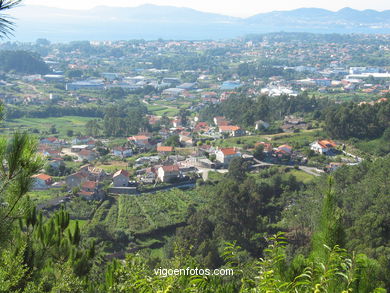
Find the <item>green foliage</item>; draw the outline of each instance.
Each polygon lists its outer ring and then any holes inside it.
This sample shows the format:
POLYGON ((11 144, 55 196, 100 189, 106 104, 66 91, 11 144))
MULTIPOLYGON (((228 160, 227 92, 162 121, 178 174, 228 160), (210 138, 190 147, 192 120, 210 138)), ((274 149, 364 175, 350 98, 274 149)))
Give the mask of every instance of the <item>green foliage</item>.
POLYGON ((390 102, 387 101, 370 105, 369 104, 359 105, 352 103, 334 106, 328 109, 325 114, 325 129, 332 137, 345 139, 353 137, 356 138, 377 138, 381 136, 386 129, 390 127, 390 102))
POLYGON ((103 131, 106 136, 111 136, 118 137, 129 136, 137 133, 142 129, 147 129, 148 124, 144 116, 147 110, 138 100, 134 100, 130 103, 109 106, 105 111, 103 123, 103 131))
POLYGON ((180 140, 178 135, 173 135, 171 136, 167 139, 165 140, 164 144, 167 146, 172 146, 176 147, 180 146, 180 140))
POLYGON ((49 68, 39 56, 31 52, 21 51, 0 51, 0 58, 2 61, 0 65, 0 70, 8 72, 13 71, 18 73, 31 74, 45 74, 49 72, 49 68))

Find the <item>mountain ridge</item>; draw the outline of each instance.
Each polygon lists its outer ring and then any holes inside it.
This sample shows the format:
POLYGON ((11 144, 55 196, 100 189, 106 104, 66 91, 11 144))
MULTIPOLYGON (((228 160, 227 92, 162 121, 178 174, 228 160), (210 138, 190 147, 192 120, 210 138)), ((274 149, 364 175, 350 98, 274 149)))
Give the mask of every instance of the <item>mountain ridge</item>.
POLYGON ((64 41, 93 38, 100 40, 139 38, 150 39, 162 38, 167 39, 214 39, 233 38, 247 34, 286 31, 325 33, 390 33, 390 10, 378 11, 370 9, 358 10, 346 7, 337 11, 332 11, 320 8, 300 8, 292 10, 284 10, 261 13, 245 18, 236 17, 215 13, 204 12, 185 7, 163 6, 148 4, 135 7, 121 7, 99 6, 86 10, 63 9, 44 6, 25 5, 14 9, 12 16, 16 17, 18 24, 15 34, 17 38, 24 40, 44 37, 56 41, 64 41))

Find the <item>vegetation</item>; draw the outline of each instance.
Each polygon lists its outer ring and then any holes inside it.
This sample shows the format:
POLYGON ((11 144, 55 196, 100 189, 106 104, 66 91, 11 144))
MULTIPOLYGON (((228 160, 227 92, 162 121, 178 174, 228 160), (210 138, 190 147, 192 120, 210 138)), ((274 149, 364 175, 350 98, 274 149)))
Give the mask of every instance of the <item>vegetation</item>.
POLYGON ((45 74, 49 72, 49 68, 39 56, 30 52, 22 51, 0 51, 0 58, 2 61, 0 65, 0 70, 7 72, 11 72, 30 74, 45 74))

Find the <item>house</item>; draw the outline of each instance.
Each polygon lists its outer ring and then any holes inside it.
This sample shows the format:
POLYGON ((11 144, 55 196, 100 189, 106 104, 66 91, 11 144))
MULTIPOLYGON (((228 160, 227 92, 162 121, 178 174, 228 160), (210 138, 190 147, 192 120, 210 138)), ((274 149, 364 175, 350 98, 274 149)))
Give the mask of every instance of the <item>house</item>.
POLYGON ((70 189, 76 187, 80 186, 82 183, 88 181, 88 175, 82 172, 77 172, 67 176, 67 178, 65 180, 66 184, 70 189))
POLYGON ((158 146, 157 148, 157 152, 161 153, 166 154, 170 153, 174 151, 174 148, 171 146, 158 146))
POLYGON ((71 148, 71 152, 77 153, 82 151, 83 150, 88 149, 88 145, 73 145, 71 148))
POLYGON ((226 166, 228 166, 233 159, 237 157, 241 157, 241 153, 237 152, 236 148, 221 148, 216 151, 216 160, 226 166))
POLYGON ((155 183, 155 181, 157 177, 157 172, 156 168, 152 167, 150 167, 145 169, 144 168, 144 172, 141 178, 141 182, 143 183, 150 184, 155 183))
POLYGON ((213 120, 216 126, 224 126, 229 125, 229 121, 228 120, 227 121, 225 117, 221 116, 216 116, 218 117, 214 117, 213 120))
POLYGON ((46 137, 48 138, 43 138, 40 140, 40 144, 54 145, 58 145, 61 144, 60 140, 58 138, 54 137, 46 137))
POLYGON ((131 157, 133 154, 133 153, 132 149, 124 147, 114 147, 112 150, 113 155, 118 157, 123 158, 131 157))
POLYGON ((223 134, 223 133, 227 133, 230 137, 231 136, 235 137, 243 135, 243 131, 242 130, 239 126, 233 125, 229 125, 225 126, 219 126, 219 132, 223 134))
POLYGON ((194 130, 194 132, 205 132, 209 131, 210 128, 208 124, 206 123, 208 122, 198 122, 195 127, 194 130))
POLYGON ((291 154, 292 152, 292 148, 293 150, 292 146, 291 146, 284 144, 280 146, 277 149, 277 151, 281 151, 287 153, 287 154, 291 154))
POLYGON ((167 96, 171 96, 176 97, 182 95, 185 91, 185 89, 177 88, 170 88, 163 90, 162 95, 167 96))
POLYGON ((149 137, 144 135, 138 135, 130 137, 127 140, 132 142, 136 145, 140 147, 145 147, 150 146, 149 141, 149 137))
POLYGON ((33 187, 33 189, 37 190, 38 189, 48 189, 53 182, 53 181, 52 177, 46 174, 40 173, 42 174, 33 175, 32 178, 34 178, 33 187))
POLYGON ((172 122, 173 127, 177 128, 183 126, 182 123, 181 119, 178 117, 176 117, 172 122))
POLYGON ((50 166, 56 169, 60 168, 60 166, 64 166, 65 164, 63 159, 61 158, 54 158, 50 160, 49 159, 48 163, 50 166))
POLYGON ((114 174, 112 179, 113 181, 113 186, 116 187, 127 187, 129 182, 129 175, 128 171, 121 169, 114 174))
POLYGON ((260 121, 256 121, 255 124, 255 130, 258 130, 265 129, 269 128, 270 124, 262 120, 258 120, 260 121))
POLYGON ((97 182, 93 181, 86 181, 81 184, 81 190, 87 192, 93 192, 93 193, 97 190, 97 186, 98 186, 97 182))
POLYGON ((162 182, 171 182, 178 178, 178 177, 180 174, 179 167, 176 165, 169 165, 167 166, 162 166, 158 168, 158 179, 162 182))
POLYGON ((317 153, 324 154, 331 154, 334 149, 337 145, 334 141, 330 140, 318 140, 310 144, 310 149, 317 153))
POLYGON ((98 158, 98 154, 94 151, 86 149, 83 150, 78 153, 78 154, 81 159, 82 160, 93 161, 97 159, 98 158))

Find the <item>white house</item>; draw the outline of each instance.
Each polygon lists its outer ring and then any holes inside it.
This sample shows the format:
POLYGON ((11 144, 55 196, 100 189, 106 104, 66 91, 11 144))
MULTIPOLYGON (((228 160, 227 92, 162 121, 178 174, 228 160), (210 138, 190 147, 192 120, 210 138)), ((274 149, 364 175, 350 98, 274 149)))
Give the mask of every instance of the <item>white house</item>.
POLYGON ((241 157, 241 154, 234 148, 221 148, 216 151, 216 160, 221 163, 225 165, 225 166, 229 165, 232 160, 237 157, 241 157))
POLYGON ((314 152, 322 154, 326 154, 328 153, 336 147, 337 145, 334 141, 330 140, 319 140, 310 144, 310 147, 314 152))
POLYGON ((163 182, 169 182, 174 180, 178 177, 180 173, 179 168, 177 165, 170 165, 166 166, 162 166, 158 168, 158 179, 159 179, 163 182))
POLYGON ((260 121, 256 121, 255 124, 255 130, 258 130, 262 128, 266 129, 269 128, 270 124, 262 120, 258 120, 260 121))

